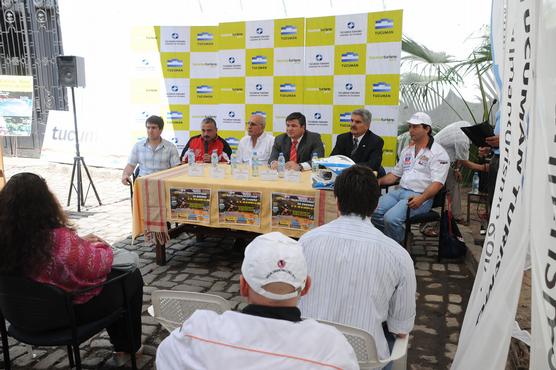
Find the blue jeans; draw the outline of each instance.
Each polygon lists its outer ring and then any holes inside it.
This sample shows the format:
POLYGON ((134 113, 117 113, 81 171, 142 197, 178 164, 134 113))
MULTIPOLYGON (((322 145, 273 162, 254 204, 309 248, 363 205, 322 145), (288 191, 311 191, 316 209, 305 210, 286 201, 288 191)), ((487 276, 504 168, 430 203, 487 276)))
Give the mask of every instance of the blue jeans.
MULTIPOLYGON (((409 198, 422 194, 410 190, 402 188, 398 188, 390 191, 380 197, 377 208, 371 218, 373 224, 387 236, 402 244, 404 237, 408 197, 409 198)), ((410 213, 410 217, 420 214, 428 212, 432 206, 433 199, 427 199, 418 209, 412 209, 410 213)))

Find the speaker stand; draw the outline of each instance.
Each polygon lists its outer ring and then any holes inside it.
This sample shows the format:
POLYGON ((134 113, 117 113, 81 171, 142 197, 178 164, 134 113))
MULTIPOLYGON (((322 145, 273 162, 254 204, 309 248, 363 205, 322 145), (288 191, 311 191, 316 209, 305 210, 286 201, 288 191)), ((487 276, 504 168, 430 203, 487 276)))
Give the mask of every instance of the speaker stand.
POLYGON ((77 196, 77 211, 81 213, 81 206, 84 206, 90 188, 92 188, 99 204, 102 205, 101 201, 84 159, 80 154, 79 140, 75 100, 74 87, 71 87, 72 103, 74 119, 75 140, 76 146, 76 154, 74 158, 71 180, 67 203, 68 207, 70 204, 72 192, 75 189, 77 196), (89 181, 89 185, 86 193, 84 196, 83 189, 81 165, 83 166, 89 181))

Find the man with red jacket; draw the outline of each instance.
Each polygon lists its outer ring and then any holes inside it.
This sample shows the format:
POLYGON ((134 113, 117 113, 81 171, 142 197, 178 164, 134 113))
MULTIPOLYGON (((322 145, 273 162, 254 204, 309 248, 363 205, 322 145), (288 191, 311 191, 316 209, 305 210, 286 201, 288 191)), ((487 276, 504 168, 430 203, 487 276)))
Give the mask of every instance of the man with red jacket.
POLYGON ((210 163, 213 150, 216 150, 219 158, 219 162, 228 162, 232 152, 231 148, 225 140, 218 136, 217 131, 218 131, 216 121, 210 117, 203 118, 201 125, 201 134, 190 138, 190 139, 184 148, 180 156, 182 163, 188 163, 188 158, 187 153, 189 149, 193 150, 195 154, 195 161, 198 162, 210 163))

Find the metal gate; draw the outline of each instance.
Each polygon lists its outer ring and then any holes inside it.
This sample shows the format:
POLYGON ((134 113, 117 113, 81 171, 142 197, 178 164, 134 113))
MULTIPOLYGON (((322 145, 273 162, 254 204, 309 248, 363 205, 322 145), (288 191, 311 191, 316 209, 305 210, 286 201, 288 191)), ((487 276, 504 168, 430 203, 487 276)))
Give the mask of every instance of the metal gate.
POLYGON ((39 157, 44 136, 49 109, 67 110, 67 98, 65 89, 59 86, 56 62, 56 57, 63 54, 57 0, 1 0, 0 35, 0 73, 4 75, 22 75, 33 76, 34 94, 32 133, 30 137, 0 137, 0 145, 4 146, 4 155, 31 157, 39 157))

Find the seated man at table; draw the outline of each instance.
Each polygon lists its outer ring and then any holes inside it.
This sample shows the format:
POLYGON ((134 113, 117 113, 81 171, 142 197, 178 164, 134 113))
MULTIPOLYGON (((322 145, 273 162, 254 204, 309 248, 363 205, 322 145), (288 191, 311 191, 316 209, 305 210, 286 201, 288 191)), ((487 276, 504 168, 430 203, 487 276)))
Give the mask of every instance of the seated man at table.
POLYGON ((300 310, 296 307, 299 297, 308 293, 311 283, 304 256, 298 242, 277 232, 256 237, 246 248, 240 276, 240 294, 247 298, 248 304, 241 312, 229 311, 222 314, 205 310, 198 310, 179 328, 174 330, 160 345, 157 351, 156 365, 158 369, 170 370, 177 369, 314 369, 359 369, 353 349, 342 334, 334 328, 311 319, 302 320, 300 310))
POLYGON ((218 130, 216 122, 212 117, 205 117, 201 123, 201 134, 190 138, 190 139, 182 151, 180 156, 182 163, 188 163, 188 158, 187 153, 190 149, 194 151, 196 162, 210 163, 213 150, 216 150, 219 158, 219 162, 228 162, 232 152, 232 150, 228 143, 218 135, 218 130))
POLYGON ((250 163, 254 152, 256 152, 259 163, 267 163, 271 153, 274 142, 274 138, 271 133, 265 132, 266 121, 263 115, 255 114, 250 117, 248 124, 248 134, 241 139, 238 146, 237 154, 238 158, 241 163, 250 163))
POLYGON ((371 334, 375 340, 379 357, 383 359, 389 357, 389 344, 393 344, 394 335, 402 337, 408 334, 413 327, 416 307, 416 281, 413 262, 407 251, 394 241, 384 235, 371 224, 370 217, 378 202, 380 191, 376 177, 367 166, 355 165, 341 172, 335 181, 334 192, 340 217, 304 234, 299 240, 307 260, 309 274, 314 277, 314 284, 310 295, 301 298, 300 307, 305 317, 331 321, 362 329, 371 334), (387 323, 387 330, 383 329, 383 323, 387 323))
POLYGON ((411 208, 410 217, 430 211, 435 194, 444 186, 450 164, 448 155, 442 146, 435 142, 432 135, 431 120, 427 113, 417 112, 407 121, 411 140, 410 145, 403 150, 396 166, 391 172, 382 177, 378 181, 380 185, 391 185, 400 180, 399 188, 391 190, 380 198, 378 206, 372 217, 373 224, 386 235, 400 243, 403 243, 404 236, 407 207, 411 208))
POLYGON ((279 135, 275 139, 269 161, 271 168, 275 169, 279 166, 277 161, 280 153, 283 153, 286 161, 286 169, 299 171, 311 169, 310 161, 314 152, 320 158, 324 156, 324 147, 319 133, 309 132, 306 128, 306 118, 302 113, 294 112, 287 116, 286 121, 286 133, 279 135))
POLYGON ((364 165, 377 172, 381 169, 382 155, 382 151, 384 144, 384 140, 369 129, 372 117, 370 112, 365 109, 357 109, 352 112, 351 119, 350 132, 338 135, 334 149, 332 151, 331 155, 343 155, 349 157, 357 164, 364 165))
POLYGON ((162 138, 161 135, 165 123, 161 117, 153 115, 147 118, 145 125, 147 130, 147 139, 138 141, 134 146, 128 160, 128 164, 124 169, 122 175, 122 183, 127 186, 130 182, 130 178, 137 166, 139 166, 139 171, 138 176, 143 176, 176 166, 180 163, 176 146, 172 143, 162 138))

